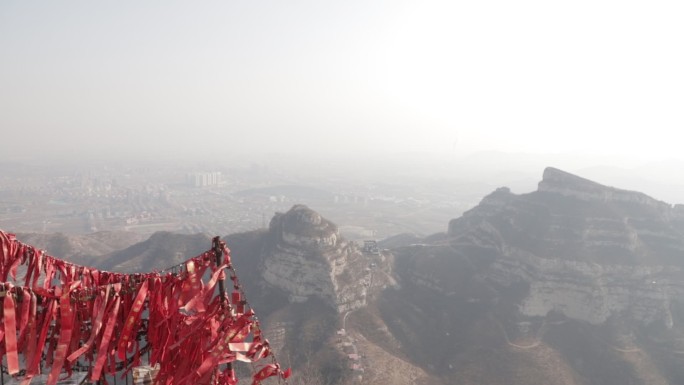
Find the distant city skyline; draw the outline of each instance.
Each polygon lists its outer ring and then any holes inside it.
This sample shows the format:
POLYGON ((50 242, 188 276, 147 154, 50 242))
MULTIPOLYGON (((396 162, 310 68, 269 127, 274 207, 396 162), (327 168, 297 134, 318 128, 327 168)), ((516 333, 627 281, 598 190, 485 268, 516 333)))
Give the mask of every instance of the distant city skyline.
POLYGON ((256 156, 275 152, 321 156, 354 157, 371 151, 380 154, 425 153, 446 157, 488 151, 606 157, 610 163, 683 159, 680 133, 684 127, 684 50, 684 5, 674 1, 636 2, 603 1, 547 2, 355 1, 337 2, 305 1, 201 2, 46 2, 5 1, 0 4, 0 160, 35 158, 85 158, 204 157, 213 154, 256 156))

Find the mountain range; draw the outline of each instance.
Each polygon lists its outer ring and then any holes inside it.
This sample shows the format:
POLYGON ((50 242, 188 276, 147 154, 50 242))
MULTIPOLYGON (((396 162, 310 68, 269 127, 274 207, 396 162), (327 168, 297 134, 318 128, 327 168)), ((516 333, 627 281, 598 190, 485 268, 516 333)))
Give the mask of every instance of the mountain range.
MULTIPOLYGON (((667 204, 640 193, 607 186, 552 168, 546 168, 535 192, 515 194, 503 186, 483 198, 479 204, 444 226, 446 231, 423 238, 408 233, 380 241, 377 252, 342 238, 336 225, 305 205, 298 205, 273 217, 267 229, 225 236, 238 274, 280 360, 296 370, 292 384, 386 384, 467 385, 476 384, 565 385, 684 384, 684 206, 667 204)), ((147 271, 170 266, 210 248, 211 236, 157 233, 145 241, 130 234, 97 233, 83 236, 20 234, 20 240, 48 250, 51 254, 113 271, 147 271)))

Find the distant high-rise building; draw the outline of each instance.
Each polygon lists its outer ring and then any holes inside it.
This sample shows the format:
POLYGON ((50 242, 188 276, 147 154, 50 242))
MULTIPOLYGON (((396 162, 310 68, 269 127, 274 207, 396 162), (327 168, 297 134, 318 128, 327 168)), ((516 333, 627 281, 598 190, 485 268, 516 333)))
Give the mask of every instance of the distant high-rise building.
POLYGON ((221 172, 215 172, 200 172, 192 173, 187 175, 187 181, 190 186, 197 187, 201 187, 216 186, 221 183, 221 172))

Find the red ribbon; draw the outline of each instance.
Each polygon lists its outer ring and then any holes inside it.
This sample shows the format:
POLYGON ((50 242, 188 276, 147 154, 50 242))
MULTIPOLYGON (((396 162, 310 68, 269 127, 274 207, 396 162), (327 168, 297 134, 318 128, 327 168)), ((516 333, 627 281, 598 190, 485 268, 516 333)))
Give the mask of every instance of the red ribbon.
POLYGON ((260 382, 272 376, 280 375, 284 378, 288 378, 292 372, 289 369, 285 372, 281 372, 279 364, 275 363, 266 365, 253 376, 253 380, 252 385, 258 385, 262 383, 260 382))
POLYGON ((118 346, 118 358, 122 360, 126 358, 126 351, 130 345, 130 343, 135 339, 133 336, 133 330, 140 318, 141 314, 148 292, 148 280, 146 279, 137 291, 137 295, 126 319, 123 330, 120 336, 120 340, 118 346))
POLYGON ((209 282, 207 284, 205 288, 201 290, 201 292, 195 294, 194 298, 187 302, 185 306, 181 307, 182 310, 189 311, 202 312, 206 311, 206 305, 210 300, 214 292, 215 287, 218 281, 219 277, 223 271, 227 267, 226 265, 222 265, 214 271, 209 282))
POLYGON ((80 285, 80 281, 76 281, 69 286, 60 294, 60 329, 59 340, 55 351, 52 369, 48 377, 46 385, 55 385, 63 368, 64 363, 71 341, 72 331, 73 333, 75 319, 74 318, 75 314, 71 306, 70 295, 71 291, 80 285))
POLYGON ((33 362, 36 358, 36 351, 38 347, 37 316, 37 297, 31 290, 30 295, 30 308, 27 329, 28 327, 28 334, 25 346, 27 347, 26 352, 26 361, 27 372, 26 377, 30 377, 38 373, 34 368, 33 362))
POLYGON ((19 344, 24 345, 26 336, 25 337, 26 328, 28 324, 29 320, 29 315, 31 304, 30 297, 31 299, 31 293, 29 289, 24 287, 25 288, 16 288, 15 291, 17 295, 21 295, 21 304, 19 307, 17 322, 19 326, 19 336, 18 340, 19 344))
MULTIPOLYGON (((0 325, 0 356, 7 354, 10 373, 16 374, 24 362, 26 366, 25 385, 38 373, 42 357, 51 368, 47 384, 54 385, 62 371, 70 374, 72 364, 84 356, 95 362, 90 375, 92 381, 101 380, 103 372, 115 373, 120 362, 133 354, 133 363, 124 365, 126 371, 140 362, 140 347, 135 338, 140 329, 140 319, 146 304, 148 317, 147 342, 152 347, 150 363, 160 365, 157 384, 176 385, 191 383, 208 384, 218 365, 238 360, 248 362, 258 361, 271 353, 267 342, 261 335, 252 309, 243 314, 246 304, 234 272, 231 278, 236 291, 230 297, 234 313, 224 308, 215 293, 216 282, 224 279, 226 268, 230 268, 230 254, 223 241, 223 264, 215 267, 213 250, 191 259, 185 265, 188 275, 182 276, 169 273, 163 276, 157 273, 129 275, 108 272, 77 265, 52 257, 32 247, 18 242, 13 235, 0 231, 0 276, 5 282, 9 276, 15 281, 19 266, 27 265, 23 288, 6 283, 8 290, 2 306, 3 316, 0 325), (201 280, 208 266, 214 271, 206 285, 201 280)), ((277 373, 286 378, 288 372, 266 366, 254 377, 257 382, 277 373)), ((233 371, 225 370, 215 378, 218 384, 232 385, 237 382, 233 371)))
POLYGON ((15 308, 15 304, 13 296, 14 291, 10 283, 8 286, 4 299, 3 308, 3 316, 5 336, 5 348, 7 356, 7 361, 8 373, 11 375, 15 375, 20 371, 17 347, 16 313, 15 308))
POLYGON ((182 288, 182 293, 180 299, 180 306, 183 306, 198 295, 202 288, 202 283, 201 279, 207 267, 199 261, 193 258, 185 263, 185 267, 187 274, 187 278, 183 281, 182 288))
POLYGON ((117 322, 117 318, 121 301, 118 295, 121 289, 121 285, 119 284, 114 285, 115 296, 111 303, 111 307, 108 313, 108 320, 99 345, 96 363, 92 370, 91 377, 91 381, 95 382, 100 379, 102 369, 108 356, 107 353, 114 329, 117 322))
POLYGON ((107 285, 104 291, 100 291, 95 301, 93 309, 97 313, 94 321, 93 322, 91 333, 88 340, 84 343, 82 347, 72 353, 67 359, 71 363, 83 354, 90 349, 102 326, 105 311, 107 307, 109 296, 111 286, 107 285))

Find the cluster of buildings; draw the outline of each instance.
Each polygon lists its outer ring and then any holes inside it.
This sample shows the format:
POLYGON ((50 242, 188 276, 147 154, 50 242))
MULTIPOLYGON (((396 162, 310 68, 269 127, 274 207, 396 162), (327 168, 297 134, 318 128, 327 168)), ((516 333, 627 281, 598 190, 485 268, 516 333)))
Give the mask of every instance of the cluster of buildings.
POLYGON ((222 178, 221 172, 214 171, 212 172, 196 172, 187 174, 186 179, 189 186, 194 187, 204 187, 217 186, 221 184, 222 178))

